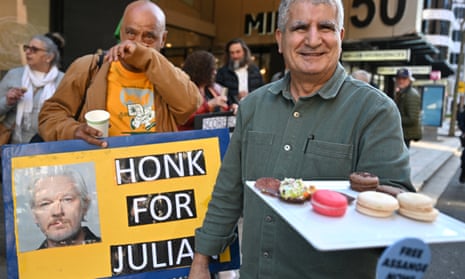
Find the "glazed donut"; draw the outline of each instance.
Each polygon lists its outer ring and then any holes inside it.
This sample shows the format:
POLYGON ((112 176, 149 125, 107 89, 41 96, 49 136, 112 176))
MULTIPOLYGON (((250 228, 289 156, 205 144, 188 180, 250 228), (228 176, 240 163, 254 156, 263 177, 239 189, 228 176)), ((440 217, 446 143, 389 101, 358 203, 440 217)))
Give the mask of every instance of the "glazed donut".
POLYGON ((349 178, 350 182, 350 188, 355 191, 360 192, 374 190, 378 187, 379 183, 379 178, 375 175, 368 172, 355 172, 351 174, 350 174, 349 178))

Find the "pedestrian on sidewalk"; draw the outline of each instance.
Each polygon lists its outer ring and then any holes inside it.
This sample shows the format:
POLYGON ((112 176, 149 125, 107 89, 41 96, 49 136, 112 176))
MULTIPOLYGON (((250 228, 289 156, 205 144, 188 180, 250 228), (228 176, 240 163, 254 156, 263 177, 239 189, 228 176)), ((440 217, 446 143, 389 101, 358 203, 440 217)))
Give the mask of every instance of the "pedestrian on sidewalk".
POLYGON ((412 85, 414 78, 411 71, 406 68, 398 70, 396 74, 396 91, 394 95, 394 99, 398 107, 401 116, 404 139, 407 148, 410 148, 410 144, 411 140, 417 141, 422 138, 421 121, 420 115, 421 109, 421 98, 417 90, 412 85))
POLYGON ((461 183, 465 183, 465 132, 465 108, 463 107, 459 108, 459 109, 457 113, 457 118, 458 126, 460 130, 462 133, 459 137, 461 142, 462 149, 461 158, 461 170, 462 168, 459 178, 459 182, 461 183))

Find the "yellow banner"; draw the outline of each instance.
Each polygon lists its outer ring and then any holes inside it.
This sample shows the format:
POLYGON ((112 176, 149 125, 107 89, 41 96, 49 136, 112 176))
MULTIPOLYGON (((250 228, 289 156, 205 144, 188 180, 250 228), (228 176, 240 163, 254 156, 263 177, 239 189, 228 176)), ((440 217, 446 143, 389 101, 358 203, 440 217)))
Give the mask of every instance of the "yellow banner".
MULTIPOLYGON (((201 226, 221 162, 218 138, 200 139, 126 147, 39 155, 11 158, 12 186, 18 271, 19 278, 95 278, 162 270, 166 270, 190 266, 194 251, 194 229, 201 226), (65 243, 59 247, 53 247, 45 241, 44 229, 38 223, 39 207, 45 207, 53 203, 53 199, 47 198, 36 200, 40 193, 34 189, 49 168, 70 169, 81 175, 87 187, 91 202, 82 225, 88 229, 88 240, 78 243, 65 243)), ((66 224, 65 217, 48 222, 48 228, 66 224)), ((64 208, 68 202, 67 198, 60 196, 58 206, 64 208)), ((230 261, 229 253, 221 257, 221 261, 230 261)), ((52 190, 52 186, 44 186, 45 191, 52 190)), ((45 185, 48 181, 42 180, 45 185)))

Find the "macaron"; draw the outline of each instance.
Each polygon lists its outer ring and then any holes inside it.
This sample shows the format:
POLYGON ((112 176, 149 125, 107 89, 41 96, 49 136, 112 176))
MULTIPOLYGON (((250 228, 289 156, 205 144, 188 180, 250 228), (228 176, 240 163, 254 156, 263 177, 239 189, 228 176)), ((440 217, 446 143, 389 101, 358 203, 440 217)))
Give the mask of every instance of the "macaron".
POLYGON ((356 210, 361 213, 369 216, 381 218, 385 218, 389 217, 399 208, 399 204, 396 198, 390 195, 384 193, 373 191, 364 191, 366 192, 359 193, 357 197, 356 210))
POLYGON ((397 199, 399 203, 399 214, 412 219, 425 222, 432 222, 436 219, 440 212, 434 207, 435 203, 433 199, 432 199, 426 195, 420 193, 406 192, 397 195, 397 199))
POLYGON ((347 198, 343 195, 335 191, 323 189, 317 190, 312 194, 311 199, 311 204, 314 211, 322 215, 333 217, 340 217, 344 215, 347 209, 348 203, 347 198))

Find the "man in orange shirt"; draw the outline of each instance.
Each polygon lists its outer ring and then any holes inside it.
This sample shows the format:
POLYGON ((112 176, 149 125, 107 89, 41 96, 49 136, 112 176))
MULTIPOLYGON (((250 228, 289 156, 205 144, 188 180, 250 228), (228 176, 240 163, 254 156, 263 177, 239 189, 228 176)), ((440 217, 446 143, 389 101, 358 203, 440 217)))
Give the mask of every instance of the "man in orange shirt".
POLYGON ((110 120, 109 137, 144 132, 166 132, 177 131, 177 126, 183 124, 203 101, 196 86, 183 71, 172 64, 159 52, 166 40, 165 13, 152 1, 140 0, 131 3, 125 8, 120 31, 121 42, 108 50, 104 58, 104 62, 99 68, 98 63, 99 55, 88 55, 77 59, 68 69, 54 96, 45 103, 39 116, 39 132, 43 139, 47 141, 73 139, 82 139, 91 144, 107 147, 107 142, 98 138, 102 136, 100 131, 85 124, 84 116, 86 112, 97 109, 110 111, 110 120))

